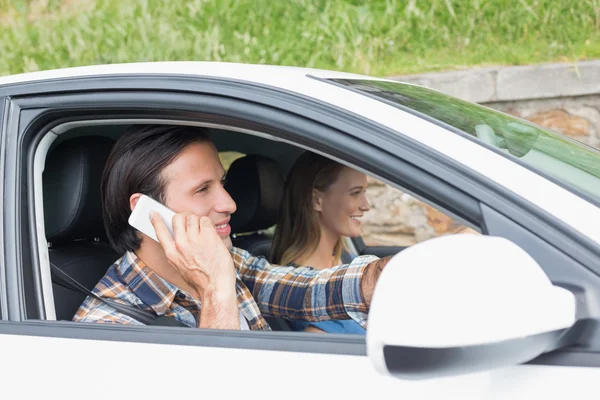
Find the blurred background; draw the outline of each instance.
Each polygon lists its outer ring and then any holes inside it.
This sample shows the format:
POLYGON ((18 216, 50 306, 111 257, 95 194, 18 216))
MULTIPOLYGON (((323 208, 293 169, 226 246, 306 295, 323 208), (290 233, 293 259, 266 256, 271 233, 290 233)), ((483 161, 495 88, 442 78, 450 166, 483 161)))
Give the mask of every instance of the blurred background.
MULTIPOLYGON (((184 60, 259 63, 320 68, 373 75, 417 83, 521 117, 566 134, 592 146, 600 145, 600 0, 273 0, 0 0, 0 75, 76 66, 111 63, 184 60)), ((373 206, 364 225, 365 241, 369 244, 407 245, 461 228, 452 219, 413 198, 372 179, 368 193, 373 206)))

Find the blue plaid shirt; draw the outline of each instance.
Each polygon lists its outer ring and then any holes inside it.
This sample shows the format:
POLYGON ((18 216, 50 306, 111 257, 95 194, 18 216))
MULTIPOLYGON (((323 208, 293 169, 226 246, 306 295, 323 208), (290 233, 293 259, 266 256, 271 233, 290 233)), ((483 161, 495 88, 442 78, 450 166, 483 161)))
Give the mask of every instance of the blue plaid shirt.
MULTIPOLYGON (((255 257, 240 248, 232 248, 231 253, 237 273, 237 294, 238 308, 248 322, 250 330, 271 330, 263 316, 279 317, 296 320, 317 321, 352 318, 365 329, 368 311, 363 298, 361 288, 362 277, 367 264, 378 259, 374 256, 358 256, 351 263, 328 269, 318 270, 311 267, 299 267, 270 265, 264 258, 255 257)), ((160 277, 132 252, 128 252, 111 266, 92 291, 99 296, 149 311, 159 316, 163 315, 174 318, 191 327, 199 326, 201 303, 190 295, 160 277)), ((74 316, 73 321, 142 325, 139 321, 120 313, 110 306, 91 297, 87 297, 74 316)))

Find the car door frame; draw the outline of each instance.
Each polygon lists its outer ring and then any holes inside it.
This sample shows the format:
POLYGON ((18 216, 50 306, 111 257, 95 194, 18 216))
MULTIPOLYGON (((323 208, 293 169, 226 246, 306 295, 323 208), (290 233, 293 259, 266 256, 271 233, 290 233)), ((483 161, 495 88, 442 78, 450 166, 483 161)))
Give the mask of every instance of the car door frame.
MULTIPOLYGON (((1 243, 4 243, 4 230, 0 228, 0 321, 8 319, 8 306, 7 283, 7 274, 3 257, 4 247, 1 243)), ((5 139, 6 135, 3 133, 7 130, 8 120, 6 117, 9 103, 4 96, 0 96, 0 176, 4 177, 4 161, 5 157, 3 149, 5 148, 5 139)), ((4 184, 3 179, 0 179, 0 193, 3 193, 4 189, 4 184)), ((0 212, 0 227, 3 227, 3 216, 0 212)), ((0 197, 0 207, 2 207, 2 200, 0 197)))
MULTIPOLYGON (((202 103, 205 118, 210 108, 219 106, 215 100, 238 101, 245 106, 239 110, 246 122, 251 121, 258 128, 278 137, 339 158, 358 166, 386 182, 395 184, 402 179, 402 189, 439 202, 436 206, 473 224, 481 224, 483 220, 478 195, 501 194, 493 197, 498 201, 505 200, 504 214, 518 203, 505 189, 457 163, 430 149, 393 131, 328 104, 284 91, 245 82, 209 78, 129 76, 125 77, 93 77, 70 81, 57 81, 18 85, 13 102, 11 128, 6 132, 17 135, 40 130, 51 121, 40 117, 41 112, 54 113, 51 119, 57 120, 56 111, 43 110, 47 107, 60 107, 56 96, 67 96, 71 104, 90 105, 100 108, 114 104, 116 92, 130 95, 136 91, 147 91, 139 101, 149 101, 150 94, 160 95, 158 106, 172 105, 174 99, 165 99, 169 94, 177 97, 194 96, 196 106, 186 112, 191 113, 198 108, 200 96, 208 96, 212 102, 202 103), (264 124, 266 116, 270 114, 269 124, 264 124), (19 107, 32 112, 22 114, 19 107), (88 101, 76 96, 89 96, 88 101), (367 149, 376 153, 366 154, 367 149)), ((103 337, 114 338, 124 333, 112 326, 107 336, 105 327, 79 327, 71 330, 69 322, 53 322, 61 325, 55 334, 70 335, 90 329, 103 337)), ((10 324, 15 333, 20 326, 30 326, 29 333, 42 331, 39 326, 52 322, 22 321, 25 307, 22 301, 9 317, 19 323, 10 324)), ((4 148, 4 153, 18 157, 23 139, 19 137, 12 141, 13 148, 4 148)), ((19 299, 20 286, 13 281, 9 286, 9 300, 19 299)), ((312 351, 305 341, 314 342, 299 334, 297 351, 312 351)), ((215 339, 223 334, 203 333, 189 335, 193 343, 200 337, 215 339)), ((235 332, 225 337, 259 339, 251 332, 235 332)), ((358 344, 364 341, 347 338, 331 336, 332 340, 358 344)), ((16 215, 12 225, 2 225, 6 232, 17 232, 16 215)), ((20 202, 16 191, 13 210, 18 214, 20 202)), ((534 205, 529 204, 517 212, 536 210, 534 205)), ((15 256, 13 268, 23 265, 15 256)), ((3 206, 6 216, 11 198, 3 206)), ((179 109, 186 120, 192 114, 185 115, 186 109, 179 109)), ((283 348, 290 336, 283 334, 283 348)), ((272 332, 269 341, 282 333, 272 332)), ((12 184, 12 188, 18 187, 18 176, 12 184)), ((355 345, 353 350, 346 350, 353 354, 359 352, 355 345)), ((124 103, 137 104, 123 97, 124 103)), ((3 242, 5 266, 7 260, 3 242)), ((27 226, 34 226, 30 220, 27 226)))

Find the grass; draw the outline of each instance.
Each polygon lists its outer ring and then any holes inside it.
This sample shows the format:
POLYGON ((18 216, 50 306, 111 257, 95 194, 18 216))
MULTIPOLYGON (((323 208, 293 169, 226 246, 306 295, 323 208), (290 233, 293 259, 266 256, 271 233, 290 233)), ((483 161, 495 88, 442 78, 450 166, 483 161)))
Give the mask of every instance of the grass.
POLYGON ((13 0, 0 0, 0 75, 63 67, 107 63, 168 60, 207 60, 303 66, 340 70, 380 76, 464 68, 472 66, 513 65, 557 61, 575 62, 582 59, 600 58, 600 0, 270 0, 13 0))

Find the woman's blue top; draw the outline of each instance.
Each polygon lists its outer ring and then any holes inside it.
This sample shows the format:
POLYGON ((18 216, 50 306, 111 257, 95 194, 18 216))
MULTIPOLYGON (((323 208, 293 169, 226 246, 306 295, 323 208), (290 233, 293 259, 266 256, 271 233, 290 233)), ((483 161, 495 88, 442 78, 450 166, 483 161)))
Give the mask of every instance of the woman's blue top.
POLYGON ((358 323, 351 319, 347 319, 345 320, 333 320, 317 322, 313 322, 296 320, 289 320, 287 321, 293 331, 302 331, 310 325, 320 329, 327 333, 345 333, 366 335, 366 330, 361 327, 358 323))

